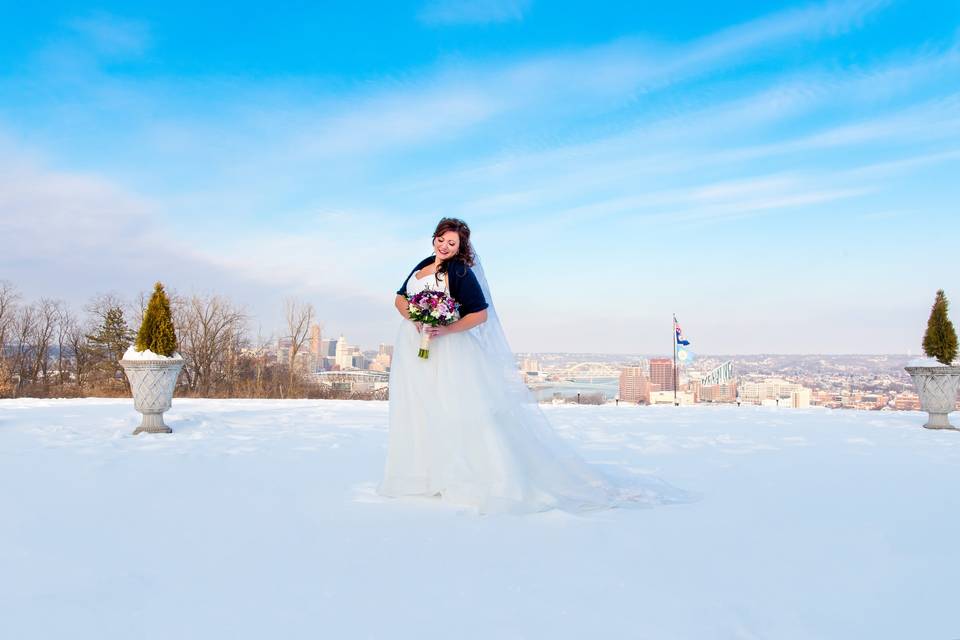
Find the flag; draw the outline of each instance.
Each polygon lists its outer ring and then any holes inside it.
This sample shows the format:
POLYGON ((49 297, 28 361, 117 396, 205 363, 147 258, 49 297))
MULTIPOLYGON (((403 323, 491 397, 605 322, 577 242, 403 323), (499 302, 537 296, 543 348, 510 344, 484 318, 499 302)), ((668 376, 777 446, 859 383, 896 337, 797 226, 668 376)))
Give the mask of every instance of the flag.
POLYGON ((678 365, 683 366, 688 365, 693 361, 695 354, 689 349, 690 341, 683 336, 682 330, 677 321, 676 316, 674 316, 675 340, 675 354, 678 365))

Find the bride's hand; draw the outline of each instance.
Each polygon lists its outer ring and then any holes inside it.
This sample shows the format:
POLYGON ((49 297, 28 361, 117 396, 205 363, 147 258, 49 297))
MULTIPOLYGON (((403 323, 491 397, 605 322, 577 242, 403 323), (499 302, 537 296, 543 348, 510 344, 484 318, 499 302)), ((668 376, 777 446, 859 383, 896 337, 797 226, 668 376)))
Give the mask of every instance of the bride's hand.
POLYGON ((419 322, 413 322, 414 325, 419 334, 423 332, 423 323, 419 322))
POLYGON ((453 332, 449 326, 431 326, 426 328, 427 333, 433 338, 449 334, 453 332))

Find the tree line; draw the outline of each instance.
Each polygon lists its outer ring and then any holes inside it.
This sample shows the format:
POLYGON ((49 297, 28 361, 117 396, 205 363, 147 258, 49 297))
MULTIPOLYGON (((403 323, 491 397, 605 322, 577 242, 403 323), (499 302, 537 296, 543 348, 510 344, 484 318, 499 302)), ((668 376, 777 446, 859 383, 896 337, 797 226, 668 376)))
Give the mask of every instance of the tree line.
MULTIPOLYGON (((61 300, 46 298, 28 302, 14 284, 0 279, 0 397, 117 397, 129 395, 129 384, 118 362, 132 343, 145 311, 148 297, 144 292, 131 301, 112 293, 95 295, 78 312, 61 300)), ((304 352, 316 314, 312 304, 289 298, 285 303, 286 335, 280 336, 289 347, 282 362, 271 347, 277 336, 252 335, 249 328, 251 318, 244 309, 223 295, 211 294, 186 296, 170 292, 171 309, 184 366, 175 391, 177 397, 251 398, 372 397, 371 393, 336 390, 316 384, 309 375, 304 352)))

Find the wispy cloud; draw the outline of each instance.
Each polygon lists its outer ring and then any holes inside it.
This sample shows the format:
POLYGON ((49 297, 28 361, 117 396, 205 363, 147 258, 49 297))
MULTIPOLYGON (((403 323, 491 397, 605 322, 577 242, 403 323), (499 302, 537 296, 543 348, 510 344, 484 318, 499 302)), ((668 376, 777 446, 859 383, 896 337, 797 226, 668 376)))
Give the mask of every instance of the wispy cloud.
MULTIPOLYGON (((796 44, 806 37, 820 37, 861 20, 863 15, 880 8, 881 3, 857 1, 824 5, 817 10, 779 14, 680 46, 668 46, 634 38, 584 48, 484 63, 475 61, 446 60, 419 72, 382 78, 351 87, 335 95, 317 94, 311 84, 293 79, 251 91, 231 80, 195 84, 190 95, 208 96, 208 111, 218 117, 179 121, 171 117, 152 118, 139 133, 145 145, 164 154, 194 156, 216 164, 218 148, 230 157, 228 164, 237 179, 259 176, 264 189, 262 165, 291 167, 287 178, 296 180, 315 163, 323 163, 333 171, 369 171, 380 156, 449 150, 454 157, 462 149, 510 145, 547 123, 579 119, 585 113, 629 112, 644 108, 643 96, 666 92, 720 68, 725 68, 776 42, 796 44)), ((119 80, 94 77, 93 86, 103 87, 99 94, 117 102, 112 108, 125 118, 132 110, 153 111, 183 94, 182 85, 166 90, 159 84, 139 88, 119 80)), ((755 122, 780 117, 809 99, 807 85, 795 89, 787 87, 741 104, 729 104, 731 118, 755 122)), ((589 122, 577 137, 590 137, 589 122)), ((715 114, 714 126, 719 129, 722 114, 715 114)), ((581 145, 577 153, 589 151, 581 145)))
MULTIPOLYGON (((310 80, 298 85, 296 78, 274 86, 266 85, 250 93, 234 79, 195 83, 190 93, 196 99, 223 103, 207 106, 218 118, 181 122, 168 118, 151 118, 145 128, 158 132, 151 141, 168 147, 172 140, 207 141, 206 148, 247 143, 258 148, 258 156, 273 149, 292 163, 367 156, 416 149, 460 139, 495 141, 513 128, 547 121, 642 107, 642 97, 690 82, 718 68, 728 68, 762 49, 779 44, 793 46, 807 38, 817 38, 845 30, 885 4, 863 0, 827 3, 805 11, 789 11, 753 21, 683 45, 666 45, 636 38, 624 38, 611 43, 561 52, 535 55, 491 64, 449 59, 421 72, 368 82, 334 96, 314 94, 310 80)), ((98 107, 129 119, 131 113, 161 110, 164 104, 175 107, 183 92, 183 84, 167 87, 158 82, 144 87, 93 70, 80 79, 73 54, 54 58, 70 70, 65 76, 78 87, 84 80, 98 107)), ((80 29, 107 49, 135 51, 150 40, 145 26, 106 15, 77 20, 80 29)), ((767 112, 779 114, 802 94, 768 95, 767 112)), ((69 104, 57 106, 59 111, 69 109, 69 104)))
POLYGON ((454 137, 492 117, 503 110, 504 104, 494 96, 469 86, 427 86, 411 86, 403 90, 370 96, 357 102, 351 109, 332 113, 305 127, 297 136, 299 143, 295 142, 287 148, 315 156, 363 156, 381 151, 439 142, 454 137))
POLYGON ((497 23, 514 22, 522 20, 532 4, 532 0, 430 0, 421 10, 418 17, 421 22, 431 25, 455 25, 497 23))
POLYGON ((557 208, 549 214, 552 228, 614 225, 623 230, 641 230, 652 225, 667 225, 677 233, 688 232, 698 227, 763 215, 786 213, 864 195, 873 190, 867 186, 850 187, 832 186, 821 176, 760 176, 716 183, 695 183, 684 187, 626 196, 607 198, 592 198, 584 205, 557 208))
POLYGON ((772 87, 753 87, 751 92, 659 116, 639 118, 613 134, 589 140, 501 154, 400 188, 446 196, 451 190, 484 195, 463 202, 463 214, 488 216, 534 209, 539 203, 555 209, 558 203, 620 185, 628 191, 651 181, 726 169, 747 172, 763 170, 763 163, 790 163, 801 166, 829 158, 847 168, 877 161, 880 156, 912 155, 925 145, 934 147, 932 158, 951 158, 934 152, 960 145, 960 93, 942 82, 942 75, 927 73, 932 68, 951 75, 960 72, 960 59, 952 48, 936 56, 927 54, 870 69, 778 79, 772 87), (887 87, 888 105, 875 100, 870 106, 871 115, 865 118, 862 94, 878 91, 885 78, 897 78, 895 88, 887 87), (904 96, 923 95, 934 92, 928 100, 903 100, 904 96), (511 183, 521 186, 519 191, 504 190, 511 183), (556 175, 565 176, 561 184, 557 184, 556 175), (834 114, 824 120, 823 112, 834 114))
MULTIPOLYGON (((318 139, 317 149, 329 149, 337 155, 407 145, 430 144, 456 134, 465 135, 478 132, 495 119, 505 117, 568 117, 580 110, 616 109, 638 104, 640 96, 690 82, 722 67, 728 68, 767 48, 775 46, 795 46, 804 40, 835 36, 855 27, 869 15, 889 4, 880 0, 848 0, 774 14, 680 46, 667 46, 644 39, 624 38, 611 43, 566 52, 532 56, 495 65, 473 64, 459 60, 442 63, 437 69, 418 78, 383 83, 388 89, 349 97, 345 115, 334 112, 316 114, 318 123, 306 137, 318 139), (337 144, 336 140, 347 140, 348 144, 337 144)), ((768 111, 783 111, 786 102, 803 96, 784 93, 769 96, 768 111)))
POLYGON ((789 44, 792 37, 834 37, 861 26, 868 16, 891 4, 891 0, 838 0, 783 11, 723 30, 700 41, 682 61, 686 64, 713 60, 757 47, 780 43, 789 44))
POLYGON ((99 54, 111 57, 127 57, 140 55, 146 51, 150 44, 150 32, 146 23, 140 21, 127 19, 110 14, 100 12, 71 20, 68 25, 91 47, 99 54))

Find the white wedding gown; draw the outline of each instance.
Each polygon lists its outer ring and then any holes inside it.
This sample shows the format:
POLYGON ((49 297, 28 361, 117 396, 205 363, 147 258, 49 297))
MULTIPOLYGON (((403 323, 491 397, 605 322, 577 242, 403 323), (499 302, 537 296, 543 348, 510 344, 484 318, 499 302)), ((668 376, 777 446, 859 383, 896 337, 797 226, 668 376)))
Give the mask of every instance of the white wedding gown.
MULTIPOLYGON (((428 360, 417 356, 421 336, 412 322, 403 319, 394 346, 389 386, 389 441, 384 477, 376 491, 381 495, 396 498, 404 496, 428 496, 452 504, 475 508, 480 513, 529 513, 557 508, 572 512, 627 505, 647 505, 682 500, 681 492, 656 479, 617 480, 582 460, 566 441, 556 434, 535 401, 517 401, 519 374, 515 366, 506 374, 483 351, 477 328, 432 338, 428 360), (512 374, 517 380, 503 379, 512 374)), ((407 282, 408 296, 427 288, 443 290, 433 274, 418 280, 414 273, 407 282)))

